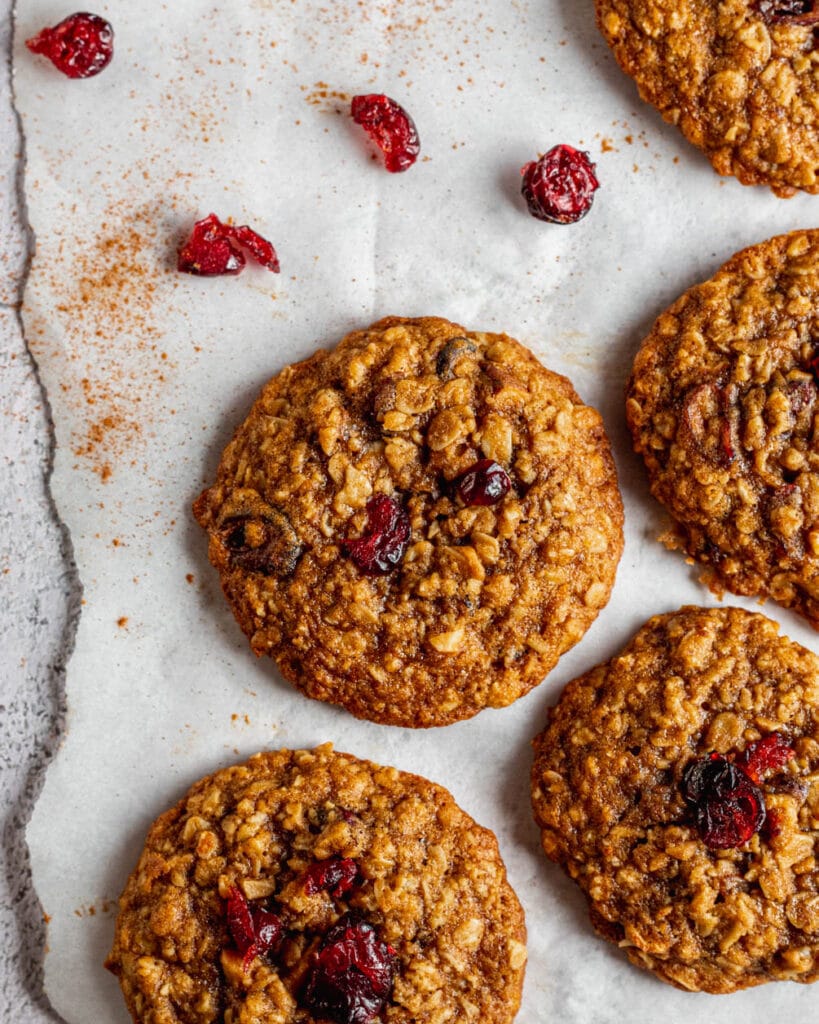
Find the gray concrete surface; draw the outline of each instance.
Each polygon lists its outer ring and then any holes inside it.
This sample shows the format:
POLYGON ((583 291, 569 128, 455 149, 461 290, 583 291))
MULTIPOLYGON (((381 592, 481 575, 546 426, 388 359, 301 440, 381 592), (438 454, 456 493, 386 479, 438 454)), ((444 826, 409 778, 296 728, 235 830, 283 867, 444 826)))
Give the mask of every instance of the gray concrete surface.
MULTIPOLYGON (((0 0, 0 52, 3 56, 0 86, 0 703, 0 815, 3 821, 0 848, 0 1023, 39 1024, 60 1020, 50 1009, 42 991, 42 966, 45 932, 41 909, 32 890, 24 829, 42 783, 45 768, 59 741, 63 712, 63 674, 80 599, 79 586, 72 563, 70 541, 59 525, 46 487, 53 445, 48 406, 22 338, 19 320, 20 294, 32 242, 26 229, 22 182, 24 155, 11 97, 12 0, 0 0)), ((55 836, 55 856, 59 856, 59 839, 55 836)))

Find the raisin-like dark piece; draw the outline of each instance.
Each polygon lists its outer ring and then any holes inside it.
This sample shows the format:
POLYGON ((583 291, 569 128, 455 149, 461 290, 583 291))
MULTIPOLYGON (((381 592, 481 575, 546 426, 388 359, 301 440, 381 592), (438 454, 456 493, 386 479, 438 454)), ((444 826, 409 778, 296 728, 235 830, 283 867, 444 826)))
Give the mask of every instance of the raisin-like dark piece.
POLYGON ((263 908, 255 906, 251 908, 251 913, 256 936, 255 945, 260 956, 277 948, 283 936, 283 927, 281 919, 274 913, 263 908))
POLYGON ((405 109, 395 101, 383 94, 369 94, 352 97, 351 112, 354 121, 363 127, 369 136, 383 152, 386 169, 393 173, 405 171, 415 162, 420 152, 420 141, 416 127, 412 119, 405 109))
POLYGON ((89 78, 99 74, 110 62, 113 56, 113 29, 109 22, 99 16, 85 12, 78 12, 69 16, 54 27, 44 29, 34 37, 26 40, 26 45, 31 52, 45 56, 66 76, 73 79, 89 78))
POLYGON ((476 346, 467 337, 455 337, 449 339, 441 349, 436 359, 436 373, 441 380, 446 381, 450 380, 454 375, 453 369, 458 360, 464 355, 473 354, 477 351, 476 346))
POLYGON ((507 494, 511 486, 510 478, 504 469, 495 461, 488 459, 483 459, 476 463, 459 478, 457 489, 459 495, 464 504, 472 506, 478 505, 487 506, 496 504, 507 494))
POLYGON ((220 535, 225 546, 228 550, 231 566, 266 575, 288 576, 294 571, 302 551, 297 535, 288 518, 277 510, 271 509, 262 516, 239 515, 226 518, 220 526, 220 535))
POLYGON ((181 272, 202 276, 235 275, 240 273, 246 264, 243 250, 247 250, 255 261, 264 267, 276 273, 280 271, 278 258, 273 245, 246 225, 236 226, 223 223, 212 213, 205 218, 195 223, 189 238, 178 254, 177 269, 181 272))
POLYGON ((717 753, 712 753, 706 757, 691 762, 684 771, 681 788, 683 796, 692 812, 701 838, 710 849, 726 849, 741 846, 762 828, 766 815, 763 793, 745 772, 717 753))
POLYGON ((408 514, 398 500, 378 493, 369 499, 366 507, 368 518, 366 531, 361 538, 343 540, 342 548, 360 570, 369 575, 382 575, 390 572, 397 566, 403 556, 410 538, 411 528, 408 514))
POLYGON ((595 191, 599 188, 594 165, 587 154, 565 144, 554 147, 536 161, 528 163, 521 169, 523 180, 521 190, 531 214, 536 218, 553 223, 564 224, 574 223, 585 217, 592 205, 595 191))
POLYGON ((786 22, 801 25, 811 25, 819 23, 819 3, 815 0, 757 0, 755 5, 758 12, 767 23, 786 22))
POLYGON ((329 1018, 337 1024, 369 1024, 380 1012, 391 993, 395 966, 395 952, 379 939, 372 925, 352 914, 343 916, 326 934, 310 971, 303 998, 305 1005, 312 1013, 329 1018))
POLYGON ((305 892, 310 895, 323 891, 329 892, 332 897, 338 898, 352 888, 358 874, 358 868, 355 860, 348 858, 333 857, 315 863, 309 867, 305 873, 305 892))

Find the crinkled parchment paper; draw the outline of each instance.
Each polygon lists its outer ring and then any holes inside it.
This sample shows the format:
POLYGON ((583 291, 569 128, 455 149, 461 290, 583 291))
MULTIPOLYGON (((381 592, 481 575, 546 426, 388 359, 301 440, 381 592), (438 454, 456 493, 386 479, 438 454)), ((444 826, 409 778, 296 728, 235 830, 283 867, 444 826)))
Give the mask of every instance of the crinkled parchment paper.
MULTIPOLYGON (((722 998, 679 993, 639 971, 591 931, 582 896, 540 853, 528 798, 529 742, 565 681, 618 650, 647 616, 691 601, 711 602, 688 565, 655 542, 664 522, 625 439, 622 387, 639 340, 661 308, 743 245, 815 221, 819 198, 784 200, 722 180, 652 111, 642 106, 595 31, 591 0, 366 3, 257 0, 223 6, 198 0, 148 4, 112 0, 98 8, 116 27, 116 59, 99 78, 71 83, 24 49, 23 39, 66 13, 51 0, 19 0, 15 90, 26 138, 26 188, 36 253, 25 297, 25 329, 51 401, 58 438, 53 493, 73 539, 85 602, 68 675, 68 729, 29 830, 36 886, 50 922, 45 981, 53 1004, 70 1023, 126 1021, 117 984, 100 966, 111 941, 115 901, 137 857, 147 825, 202 775, 263 748, 333 741, 338 748, 425 775, 448 786, 465 809, 497 832, 511 878, 528 912, 530 959, 521 1022, 718 1021, 807 1021, 817 997, 809 988, 782 984, 722 998), (521 340, 603 412, 615 448, 627 510, 627 544, 613 599, 587 636, 536 691, 513 706, 443 730, 413 732, 366 723, 295 694, 270 663, 253 658, 223 601, 189 504, 213 474, 219 453, 263 382, 287 363, 337 341, 347 330, 389 314, 441 314, 476 329, 505 330, 521 340), (571 228, 546 225, 530 218, 519 198, 519 166, 560 140, 590 150, 603 184, 588 219, 571 228), (201 280, 175 273, 175 250, 194 220, 211 211, 253 226, 278 246, 281 276, 250 266, 241 277, 201 280), (346 113, 346 95, 382 90, 407 105, 420 129, 424 157, 404 175, 388 175, 346 113)), ((793 617, 770 608, 792 637, 817 649, 817 639, 793 617)))

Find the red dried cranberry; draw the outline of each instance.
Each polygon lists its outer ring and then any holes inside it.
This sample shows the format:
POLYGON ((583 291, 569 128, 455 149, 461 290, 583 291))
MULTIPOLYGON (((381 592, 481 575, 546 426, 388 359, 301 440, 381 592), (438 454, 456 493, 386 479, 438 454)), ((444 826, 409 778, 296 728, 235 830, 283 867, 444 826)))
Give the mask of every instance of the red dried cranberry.
POLYGON ((351 858, 332 857, 315 863, 309 867, 305 873, 305 891, 309 896, 321 891, 328 891, 332 897, 338 898, 353 887, 358 873, 357 863, 351 858))
POLYGON ((256 955, 262 955, 277 946, 282 938, 283 926, 278 916, 260 907, 250 907, 247 900, 238 888, 232 887, 227 902, 227 917, 228 927, 234 942, 243 957, 243 968, 245 972, 256 955))
POLYGON ((47 57, 66 76, 73 79, 89 78, 99 74, 111 61, 113 54, 113 29, 109 22, 99 16, 84 12, 78 12, 69 16, 52 28, 44 28, 35 36, 25 41, 30 52, 47 57))
POLYGON ((483 459, 476 463, 459 478, 457 489, 459 495, 464 504, 472 506, 476 505, 485 506, 496 504, 507 494, 511 486, 510 478, 504 469, 495 461, 488 459, 483 459))
POLYGON ((246 249, 254 260, 271 271, 278 273, 281 268, 273 245, 246 225, 235 226, 222 223, 216 215, 212 213, 196 223, 188 240, 179 252, 177 267, 179 271, 200 276, 235 275, 241 272, 246 262, 242 248, 246 249))
POLYGON ((369 499, 366 507, 368 518, 366 532, 361 538, 343 541, 343 548, 360 570, 369 575, 388 574, 400 561, 406 549, 411 533, 409 517, 400 503, 396 499, 378 493, 369 499))
POLYGON ((278 945, 282 937, 283 927, 281 920, 276 914, 260 907, 253 907, 251 913, 256 936, 255 944, 258 954, 264 954, 278 945))
POLYGON ((244 953, 255 944, 255 933, 249 906, 247 900, 238 888, 234 887, 230 892, 227 902, 227 916, 228 926, 232 937, 240 952, 244 953))
POLYGON ((726 849, 741 846, 762 828, 766 816, 763 793, 744 772, 718 753, 712 753, 705 758, 698 759, 687 766, 682 779, 682 793, 693 813, 700 836, 708 847, 714 849, 726 849))
POLYGON ((383 153, 386 170, 395 173, 405 171, 416 161, 420 151, 420 141, 416 127, 412 119, 405 109, 396 102, 383 94, 369 94, 352 97, 351 112, 354 121, 363 127, 371 139, 376 143, 383 153))
POLYGON ((774 732, 756 741, 752 742, 736 760, 736 764, 754 782, 758 784, 766 773, 772 771, 781 771, 785 766, 795 755, 795 751, 789 746, 787 738, 781 733, 774 732))
POLYGON ((521 190, 531 214, 538 219, 560 224, 575 223, 584 217, 592 206, 595 190, 600 186, 595 174, 595 165, 591 163, 588 154, 565 144, 556 146, 536 161, 527 163, 521 170, 523 177, 521 190))
POLYGON ((310 971, 304 995, 304 1002, 309 1010, 319 1016, 327 1017, 339 1024, 369 1024, 380 1012, 391 992, 395 965, 395 953, 388 945, 380 941, 373 926, 351 914, 343 916, 326 934, 310 971))
POLYGON ((757 0, 756 8, 760 15, 768 22, 790 22, 794 24, 809 25, 819 23, 819 7, 816 0, 757 0))

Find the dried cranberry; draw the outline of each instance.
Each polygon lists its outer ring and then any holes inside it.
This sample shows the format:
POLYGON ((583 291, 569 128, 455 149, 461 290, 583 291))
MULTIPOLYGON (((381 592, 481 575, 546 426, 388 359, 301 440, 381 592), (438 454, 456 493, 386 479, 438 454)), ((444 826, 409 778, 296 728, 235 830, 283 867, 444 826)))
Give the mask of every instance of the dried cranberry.
POLYGON ((232 938, 240 952, 244 955, 254 946, 256 937, 249 905, 246 899, 239 889, 234 886, 231 891, 227 901, 227 917, 228 925, 232 938))
POLYGON ((339 1024, 369 1024, 380 1012, 391 992, 395 965, 395 952, 379 939, 373 926, 351 914, 343 916, 326 934, 310 971, 304 995, 304 1002, 309 1010, 317 1015, 327 1017, 339 1024))
POLYGON ((819 23, 819 9, 816 0, 757 0, 756 8, 760 15, 768 22, 778 22, 787 21, 794 24, 807 25, 819 23))
POLYGON ((712 753, 706 757, 696 760, 687 766, 682 779, 682 794, 693 813, 700 836, 708 847, 714 849, 726 849, 741 846, 762 828, 766 816, 763 794, 755 783, 742 771, 721 755, 712 753))
POLYGON ((243 968, 245 972, 256 955, 262 955, 277 946, 281 940, 283 932, 282 922, 277 915, 260 907, 250 907, 247 900, 238 888, 232 887, 227 902, 227 917, 228 927, 233 940, 243 957, 243 968))
POLYGON ((383 153, 386 170, 395 173, 405 171, 416 161, 420 151, 420 141, 416 127, 412 119, 405 109, 396 102, 383 94, 369 94, 352 97, 351 112, 354 121, 363 127, 371 139, 376 143, 383 153))
POLYGON ((564 144, 554 147, 536 161, 527 163, 521 170, 523 177, 521 190, 531 214, 538 219, 559 224, 575 223, 584 217, 592 206, 595 190, 600 187, 594 171, 596 166, 590 161, 588 154, 564 144))
POLYGON ((109 22, 99 16, 84 12, 78 12, 69 16, 52 28, 44 28, 35 36, 25 41, 30 52, 47 57, 66 76, 73 79, 89 78, 99 74, 111 61, 113 54, 113 29, 109 22))
POLYGON ((246 263, 243 248, 247 250, 255 261, 277 274, 281 268, 273 245, 246 225, 235 226, 222 223, 216 215, 212 213, 196 223, 189 238, 178 254, 177 269, 181 272, 202 276, 235 275, 241 272, 246 263))
POLYGON ((281 920, 276 914, 260 907, 253 907, 251 913, 256 935, 255 945, 259 954, 264 954, 278 945, 282 937, 283 927, 281 920))
POLYGON ((395 499, 379 493, 369 499, 366 507, 368 518, 366 532, 361 538, 344 540, 343 549, 352 559, 358 568, 368 575, 388 574, 400 561, 406 549, 411 533, 409 517, 400 503, 395 499))
POLYGON ((457 489, 459 495, 464 504, 472 506, 476 505, 485 506, 496 504, 507 494, 511 486, 510 478, 504 469, 495 461, 488 459, 483 459, 476 463, 459 478, 457 489))
POLYGON ((305 873, 305 892, 309 895, 322 891, 328 891, 333 898, 338 898, 353 887, 358 873, 357 863, 351 858, 332 857, 315 863, 309 867, 305 873))
POLYGON ((752 781, 758 784, 766 773, 772 771, 781 771, 785 766, 795 755, 795 751, 789 746, 787 738, 781 733, 773 732, 749 745, 743 753, 737 758, 736 763, 752 781))

